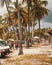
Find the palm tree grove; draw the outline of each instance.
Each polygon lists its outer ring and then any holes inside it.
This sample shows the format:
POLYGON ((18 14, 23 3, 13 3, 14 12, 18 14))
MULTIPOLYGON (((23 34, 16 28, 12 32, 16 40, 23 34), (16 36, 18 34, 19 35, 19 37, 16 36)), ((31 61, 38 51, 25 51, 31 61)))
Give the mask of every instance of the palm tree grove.
MULTIPOLYGON (((49 8, 50 4, 52 6, 51 4, 48 3, 51 3, 51 0, 0 0, 0 65, 13 65, 11 64, 16 65, 52 65, 52 27, 48 25, 50 24, 48 23, 52 24, 52 23, 48 22, 47 23, 49 24, 46 24, 46 17, 49 19, 50 18, 48 18, 50 14, 51 13, 48 13, 52 11, 52 9, 50 9, 51 7, 49 8), (45 24, 43 24, 44 22, 45 24)), ((50 19, 51 21, 51 18, 50 19)))

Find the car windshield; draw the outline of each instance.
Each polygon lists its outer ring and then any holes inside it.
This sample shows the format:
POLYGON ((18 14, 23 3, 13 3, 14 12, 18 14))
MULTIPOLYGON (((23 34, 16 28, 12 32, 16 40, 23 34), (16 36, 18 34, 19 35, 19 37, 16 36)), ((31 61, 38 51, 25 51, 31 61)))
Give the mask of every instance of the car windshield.
POLYGON ((7 45, 5 41, 0 41, 0 46, 6 46, 7 45))

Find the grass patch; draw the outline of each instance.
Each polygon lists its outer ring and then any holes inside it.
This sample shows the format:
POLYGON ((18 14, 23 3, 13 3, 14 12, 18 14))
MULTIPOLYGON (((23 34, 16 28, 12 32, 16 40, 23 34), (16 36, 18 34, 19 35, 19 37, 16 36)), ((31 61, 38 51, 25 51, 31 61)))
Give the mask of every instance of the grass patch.
POLYGON ((16 58, 16 60, 23 61, 21 60, 33 59, 38 59, 42 61, 47 61, 45 60, 50 58, 46 55, 42 54, 38 54, 36 55, 23 55, 16 58))
MULTIPOLYGON (((15 59, 9 59, 6 61, 8 65, 8 63, 13 63, 14 65, 32 65, 32 63, 34 63, 35 62, 36 63, 36 62, 38 63, 37 61, 41 62, 41 64, 39 64, 39 65, 51 65, 52 64, 52 57, 51 58, 44 54, 37 54, 37 55, 21 55, 16 57, 15 59), (37 59, 37 61, 34 60, 37 59)), ((36 65, 38 65, 36 64, 36 65)), ((6 64, 5 64, 6 65, 6 64)), ((35 65, 35 64, 34 64, 35 65)))

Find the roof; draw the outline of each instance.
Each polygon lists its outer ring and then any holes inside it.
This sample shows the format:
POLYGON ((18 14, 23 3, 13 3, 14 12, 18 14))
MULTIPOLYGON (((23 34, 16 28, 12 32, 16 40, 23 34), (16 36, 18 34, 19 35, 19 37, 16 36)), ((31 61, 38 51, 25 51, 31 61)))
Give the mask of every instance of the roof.
POLYGON ((52 35, 52 29, 51 29, 46 32, 51 35, 52 35))

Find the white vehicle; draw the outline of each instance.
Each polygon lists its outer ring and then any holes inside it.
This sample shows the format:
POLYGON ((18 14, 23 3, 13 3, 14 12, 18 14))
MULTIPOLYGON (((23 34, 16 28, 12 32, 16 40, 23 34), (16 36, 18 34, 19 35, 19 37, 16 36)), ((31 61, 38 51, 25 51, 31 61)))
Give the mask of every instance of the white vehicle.
POLYGON ((33 38, 35 42, 40 42, 40 37, 36 36, 33 38))
POLYGON ((4 56, 10 52, 10 47, 6 42, 1 39, 0 40, 0 55, 3 56, 4 56))

